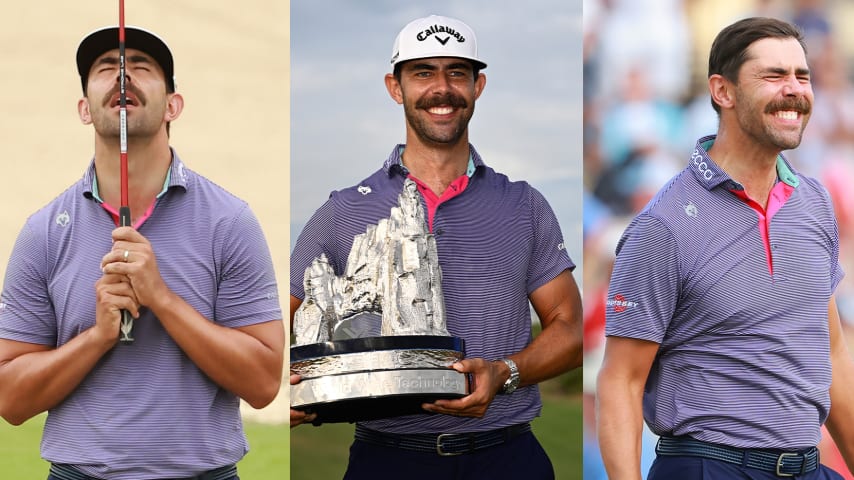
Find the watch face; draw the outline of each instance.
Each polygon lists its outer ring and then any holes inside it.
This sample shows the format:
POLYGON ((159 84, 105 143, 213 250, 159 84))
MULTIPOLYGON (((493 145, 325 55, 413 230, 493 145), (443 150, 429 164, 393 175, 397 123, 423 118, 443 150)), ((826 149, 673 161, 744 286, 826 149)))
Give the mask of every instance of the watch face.
POLYGON ((502 388, 502 393, 508 394, 514 392, 517 388, 520 382, 520 377, 518 372, 518 368, 515 363, 515 362, 509 359, 502 359, 507 365, 510 370, 510 376, 505 382, 502 388))

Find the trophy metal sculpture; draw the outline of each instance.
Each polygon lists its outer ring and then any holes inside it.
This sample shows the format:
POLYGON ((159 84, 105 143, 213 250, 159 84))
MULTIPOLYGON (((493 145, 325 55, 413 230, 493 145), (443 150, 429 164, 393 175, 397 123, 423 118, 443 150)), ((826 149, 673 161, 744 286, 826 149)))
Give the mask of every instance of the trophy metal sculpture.
POLYGON ((291 407, 318 415, 314 423, 350 422, 424 412, 420 404, 442 398, 458 398, 470 393, 468 377, 448 367, 464 357, 464 341, 447 332, 440 269, 435 239, 426 229, 426 221, 415 183, 407 178, 399 198, 399 204, 391 209, 390 217, 368 226, 366 232, 355 237, 344 274, 337 277, 325 256, 314 259, 304 274, 305 298, 294 316, 293 328, 295 342, 290 351, 292 372, 302 375, 301 382, 291 387, 291 407))

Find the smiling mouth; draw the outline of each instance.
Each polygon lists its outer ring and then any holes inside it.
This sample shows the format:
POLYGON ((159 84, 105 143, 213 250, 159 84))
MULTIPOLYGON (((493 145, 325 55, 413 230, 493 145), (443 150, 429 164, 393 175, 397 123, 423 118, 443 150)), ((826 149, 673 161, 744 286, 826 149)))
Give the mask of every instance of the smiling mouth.
POLYGON ((427 109, 428 113, 439 115, 445 115, 453 113, 454 108, 450 106, 436 106, 427 109))
POLYGON ((785 120, 797 120, 801 114, 799 112, 791 110, 781 110, 783 111, 778 111, 774 113, 775 117, 785 120))

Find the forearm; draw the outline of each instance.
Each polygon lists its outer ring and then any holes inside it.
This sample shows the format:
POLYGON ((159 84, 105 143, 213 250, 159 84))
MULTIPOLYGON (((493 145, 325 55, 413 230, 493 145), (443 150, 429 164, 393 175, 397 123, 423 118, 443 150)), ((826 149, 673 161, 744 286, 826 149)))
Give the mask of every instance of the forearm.
POLYGON ((274 321, 237 329, 220 326, 206 318, 174 293, 170 292, 160 298, 156 305, 150 307, 168 333, 193 362, 210 378, 221 387, 234 393, 256 408, 262 408, 274 399, 280 388, 283 366, 284 330, 281 321, 274 321), (265 332, 263 340, 246 332, 265 332))
POLYGON ((854 416, 854 363, 847 346, 847 341, 845 337, 835 301, 835 297, 831 297, 828 307, 828 324, 830 341, 831 385, 829 393, 831 406, 826 425, 833 439, 843 456, 850 471, 854 468, 854 416))
POLYGON ((836 445, 844 458, 849 469, 854 471, 854 428, 851 427, 854 423, 854 364, 848 356, 839 355, 833 362, 832 384, 830 389, 831 407, 826 425, 836 445))
POLYGON ((636 392, 637 388, 621 378, 610 377, 604 370, 600 375, 597 388, 597 434, 601 454, 609 479, 614 480, 638 480, 642 478, 640 469, 641 445, 643 422, 641 393, 636 392))
POLYGON ((548 324, 533 341, 526 348, 514 355, 509 356, 517 363, 520 374, 520 385, 533 385, 566 372, 581 365, 583 356, 581 343, 582 333, 579 328, 575 328, 571 322, 559 319, 548 324))
POLYGON ((565 270, 556 277, 533 292, 529 297, 543 327, 541 332, 526 348, 510 357, 515 361, 519 369, 521 385, 532 385, 556 376, 582 364, 583 353, 582 342, 583 334, 581 297, 570 270, 565 270))
POLYGON ((47 347, 31 346, 28 353, 23 353, 10 360, 0 362, 0 415, 11 424, 18 425, 30 418, 59 404, 78 386, 94 367, 103 355, 115 345, 116 339, 100 337, 94 328, 90 328, 59 348, 51 349, 47 347))

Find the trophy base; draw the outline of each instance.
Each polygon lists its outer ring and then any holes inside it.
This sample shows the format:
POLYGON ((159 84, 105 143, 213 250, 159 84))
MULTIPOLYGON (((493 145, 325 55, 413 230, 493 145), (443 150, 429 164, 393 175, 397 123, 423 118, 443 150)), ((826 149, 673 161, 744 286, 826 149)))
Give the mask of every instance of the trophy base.
POLYGON ((468 376, 449 368, 451 364, 462 359, 464 355, 463 339, 443 336, 386 336, 344 340, 291 347, 291 371, 302 376, 301 382, 291 386, 291 405, 294 409, 317 414, 314 424, 363 421, 425 412, 420 405, 440 399, 461 398, 470 392, 468 376))

